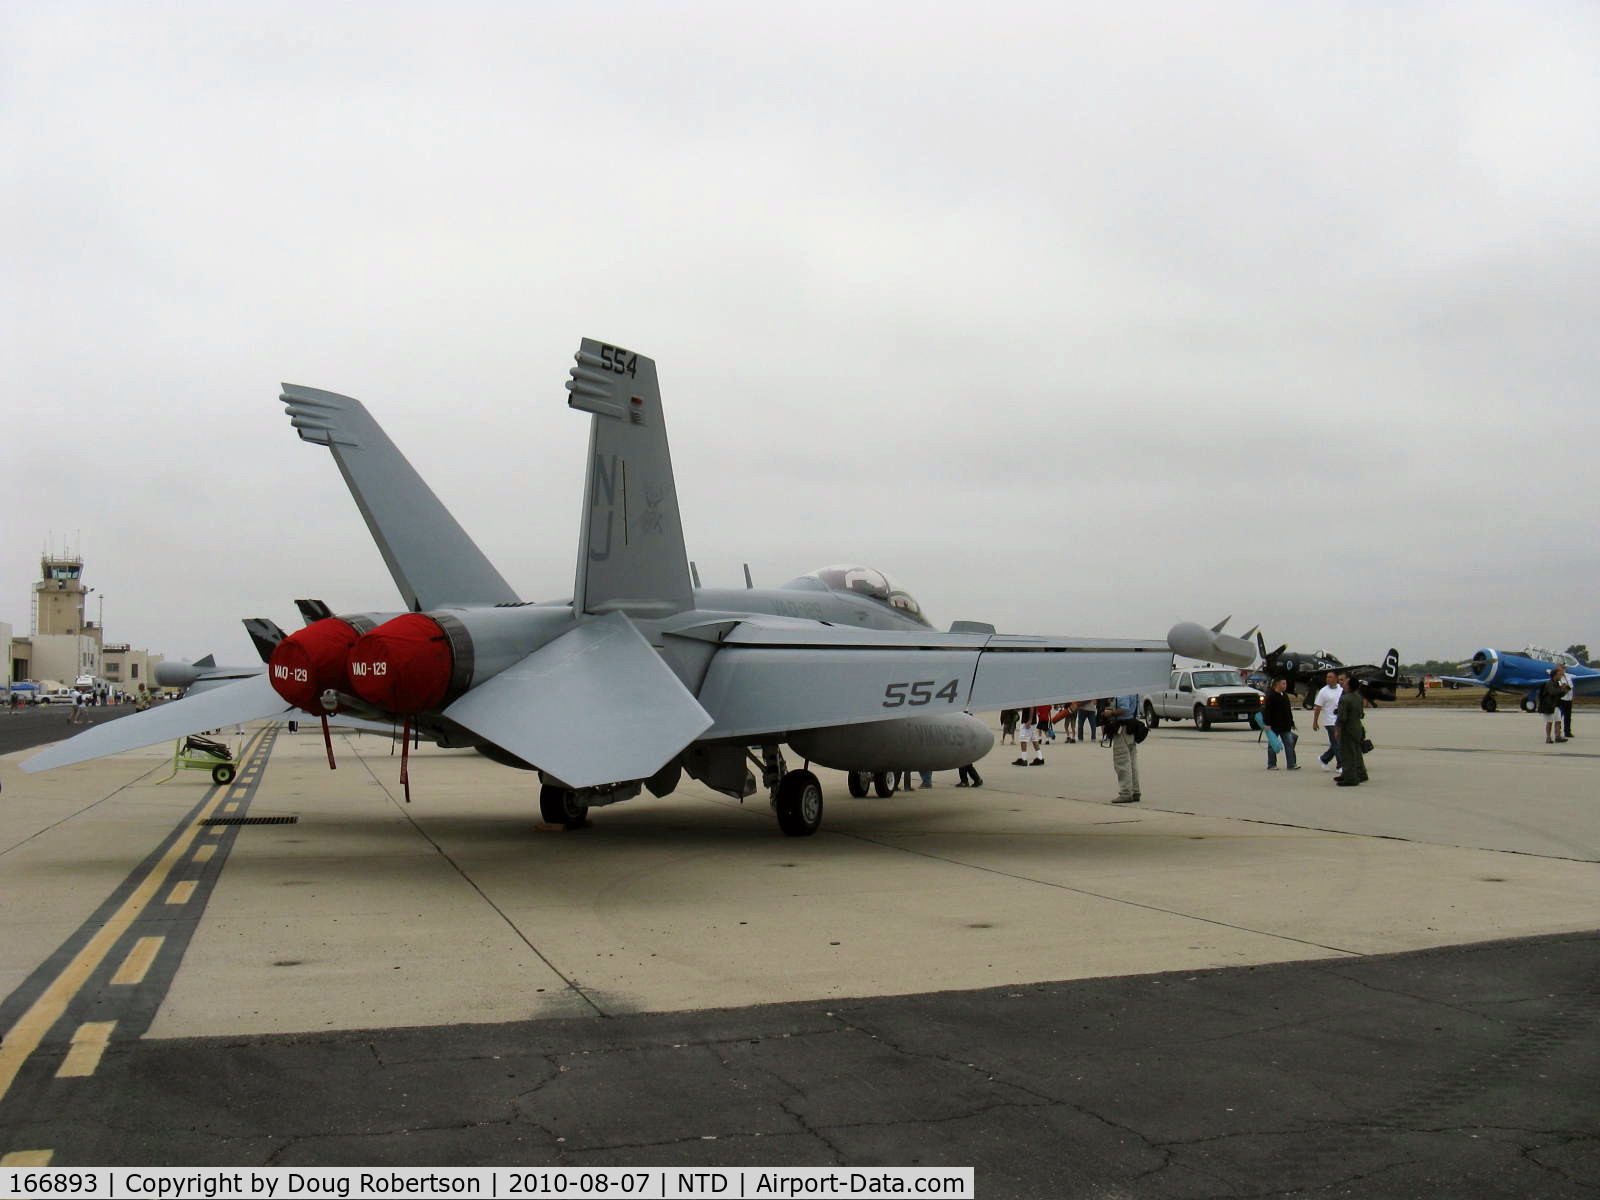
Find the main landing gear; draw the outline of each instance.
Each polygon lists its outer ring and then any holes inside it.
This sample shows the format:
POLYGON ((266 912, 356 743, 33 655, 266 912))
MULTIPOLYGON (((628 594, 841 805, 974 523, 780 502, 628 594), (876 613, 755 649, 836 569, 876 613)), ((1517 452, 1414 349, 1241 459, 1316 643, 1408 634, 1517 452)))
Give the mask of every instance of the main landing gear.
POLYGON ((896 793, 896 773, 890 772, 849 771, 847 775, 847 786, 851 796, 858 799, 867 797, 870 791, 875 793, 879 798, 889 798, 896 793))
POLYGON ((539 800, 541 817, 546 824, 563 826, 569 829, 580 828, 587 824, 588 805, 583 802, 575 790, 552 784, 545 784, 541 787, 539 800))
POLYGON ((1496 698, 1492 692, 1486 691, 1480 702, 1480 707, 1483 711, 1491 713, 1497 711, 1498 705, 1496 698))
MULTIPOLYGON (((808 836, 816 832, 821 823, 823 810, 822 784, 810 770, 786 770, 782 754, 776 746, 763 746, 761 762, 763 784, 768 788, 771 802, 781 831, 787 836, 808 836)), ((853 793, 857 782, 852 774, 850 784, 853 793)))

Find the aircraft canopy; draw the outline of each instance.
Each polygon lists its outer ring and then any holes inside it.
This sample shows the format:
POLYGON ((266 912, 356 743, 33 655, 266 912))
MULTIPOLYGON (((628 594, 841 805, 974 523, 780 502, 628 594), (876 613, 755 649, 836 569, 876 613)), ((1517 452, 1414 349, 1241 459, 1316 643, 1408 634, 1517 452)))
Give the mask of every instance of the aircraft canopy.
POLYGON ((801 577, 820 581, 828 590, 852 593, 868 597, 925 626, 929 625, 917 601, 907 592, 897 587, 881 572, 875 569, 858 565, 838 564, 819 568, 801 577))

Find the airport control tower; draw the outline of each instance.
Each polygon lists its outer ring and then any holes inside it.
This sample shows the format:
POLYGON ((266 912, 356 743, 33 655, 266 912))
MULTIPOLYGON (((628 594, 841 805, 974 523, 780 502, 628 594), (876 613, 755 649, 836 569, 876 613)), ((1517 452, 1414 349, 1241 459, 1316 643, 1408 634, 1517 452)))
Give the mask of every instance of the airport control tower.
POLYGON ((42 578, 34 584, 32 632, 34 636, 97 634, 92 622, 86 621, 86 605, 87 593, 82 582, 83 559, 79 556, 45 554, 41 561, 42 578))

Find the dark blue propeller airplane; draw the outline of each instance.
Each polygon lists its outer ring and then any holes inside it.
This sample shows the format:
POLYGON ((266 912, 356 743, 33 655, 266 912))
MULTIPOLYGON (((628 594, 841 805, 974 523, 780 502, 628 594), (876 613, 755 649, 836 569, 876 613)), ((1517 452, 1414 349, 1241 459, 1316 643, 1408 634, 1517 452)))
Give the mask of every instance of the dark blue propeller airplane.
POLYGON ((1286 643, 1271 651, 1267 650, 1262 636, 1258 631, 1256 638, 1262 662, 1257 670, 1271 679, 1286 678, 1290 683, 1290 691, 1302 695, 1302 707, 1311 707, 1315 696, 1326 680, 1327 671, 1349 672, 1364 697, 1370 702, 1395 700, 1399 677, 1399 658, 1397 649, 1390 647, 1381 664, 1346 665, 1326 650, 1299 652, 1289 650, 1286 643))
POLYGON ((1600 695, 1600 670, 1581 664, 1572 654, 1528 646, 1518 653, 1487 648, 1476 651, 1471 660, 1460 665, 1464 675, 1440 677, 1445 681, 1485 688, 1480 708, 1493 713, 1498 707, 1496 692, 1521 696, 1520 705, 1525 712, 1535 712, 1538 692, 1557 664, 1564 664, 1574 687, 1574 695, 1600 695))

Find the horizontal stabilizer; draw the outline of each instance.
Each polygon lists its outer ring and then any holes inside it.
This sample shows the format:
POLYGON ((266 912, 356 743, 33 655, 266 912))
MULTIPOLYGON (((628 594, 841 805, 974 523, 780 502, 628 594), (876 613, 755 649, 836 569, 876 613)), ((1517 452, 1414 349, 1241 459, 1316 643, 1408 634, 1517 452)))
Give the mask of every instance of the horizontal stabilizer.
POLYGON ((445 710, 445 716, 575 789, 650 778, 711 724, 711 718, 633 624, 619 612, 578 626, 467 693, 445 710))
POLYGON ((32 773, 131 750, 215 728, 280 715, 291 709, 272 688, 264 672, 210 691, 97 725, 71 738, 50 747, 19 764, 23 771, 32 773))
POLYGON ((273 652, 286 636, 284 632, 275 622, 268 618, 246 618, 243 623, 264 664, 269 661, 273 652))

